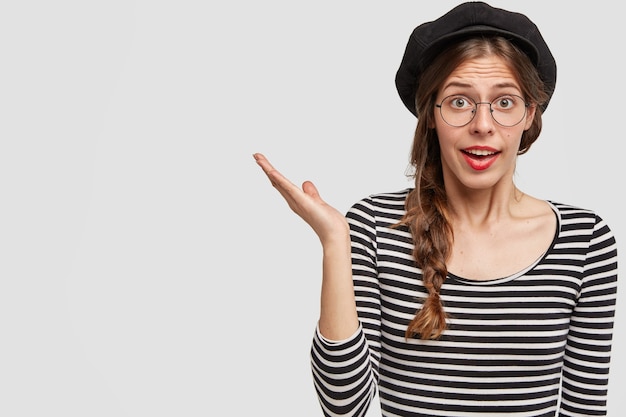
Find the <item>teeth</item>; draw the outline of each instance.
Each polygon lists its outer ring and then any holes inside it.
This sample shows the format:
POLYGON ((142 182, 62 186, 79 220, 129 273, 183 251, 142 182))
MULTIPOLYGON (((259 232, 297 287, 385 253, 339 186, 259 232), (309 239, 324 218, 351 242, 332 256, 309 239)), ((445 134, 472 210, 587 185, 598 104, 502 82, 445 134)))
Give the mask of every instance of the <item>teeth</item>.
POLYGON ((472 149, 466 151, 467 153, 479 156, 485 156, 495 154, 495 152, 484 150, 472 149))

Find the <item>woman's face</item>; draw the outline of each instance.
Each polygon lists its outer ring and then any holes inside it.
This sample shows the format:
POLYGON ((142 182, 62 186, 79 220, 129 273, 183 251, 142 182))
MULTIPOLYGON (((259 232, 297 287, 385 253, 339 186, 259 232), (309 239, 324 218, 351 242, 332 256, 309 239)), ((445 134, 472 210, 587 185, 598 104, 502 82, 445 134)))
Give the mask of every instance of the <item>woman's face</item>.
POLYGON ((473 190, 482 190, 492 188, 504 182, 511 184, 522 133, 531 126, 535 110, 535 106, 530 106, 524 111, 519 108, 519 118, 511 116, 510 110, 517 106, 526 106, 516 96, 523 96, 519 84, 512 71, 501 57, 489 56, 483 58, 468 60, 458 66, 444 82, 437 97, 437 103, 441 104, 445 97, 455 97, 443 103, 444 109, 435 108, 435 124, 440 146, 443 171, 446 187, 456 186, 473 190), (442 110, 448 121, 459 126, 471 118, 474 103, 480 103, 472 120, 460 127, 452 126, 442 118, 442 110), (491 116, 489 103, 492 103, 495 117, 508 124, 521 120, 512 126, 502 126, 491 116))

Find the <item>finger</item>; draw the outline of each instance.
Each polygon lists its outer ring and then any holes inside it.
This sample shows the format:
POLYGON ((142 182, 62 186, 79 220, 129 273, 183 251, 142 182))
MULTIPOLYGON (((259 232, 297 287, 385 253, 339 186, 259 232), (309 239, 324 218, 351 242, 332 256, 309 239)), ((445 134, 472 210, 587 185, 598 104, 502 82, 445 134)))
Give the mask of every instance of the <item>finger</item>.
POLYGON ((264 155, 260 153, 254 153, 253 156, 258 165, 265 171, 271 170, 275 169, 273 167, 264 155))
POLYGON ((258 164, 270 180, 273 186, 290 187, 290 186, 297 187, 288 180, 277 170, 271 164, 264 155, 256 152, 253 156, 258 164))
POLYGON ((302 190, 290 181, 274 168, 264 155, 259 153, 252 154, 253 155, 257 163, 263 170, 269 179, 273 187, 277 189, 279 192, 292 208, 294 209, 296 200, 302 196, 302 190))
POLYGON ((321 200, 321 198, 318 190, 316 186, 310 181, 305 181, 302 185, 302 190, 308 195, 313 198, 317 200, 321 200))
POLYGON ((275 171, 275 169, 263 154, 257 153, 256 152, 253 156, 258 165, 262 168, 266 175, 269 175, 270 172, 275 171))

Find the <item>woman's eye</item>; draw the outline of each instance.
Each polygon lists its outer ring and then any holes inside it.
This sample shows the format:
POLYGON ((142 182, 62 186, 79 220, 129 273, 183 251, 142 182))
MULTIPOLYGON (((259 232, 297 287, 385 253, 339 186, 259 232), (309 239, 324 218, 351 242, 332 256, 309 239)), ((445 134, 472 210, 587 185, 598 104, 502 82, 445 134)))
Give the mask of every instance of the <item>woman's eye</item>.
POLYGON ((506 109, 511 108, 515 104, 513 100, 509 97, 501 97, 503 98, 499 98, 496 102, 498 107, 502 109, 506 109))
POLYGON ((452 98, 451 103, 452 107, 459 109, 461 109, 467 107, 469 102, 468 101, 468 100, 462 97, 452 98))

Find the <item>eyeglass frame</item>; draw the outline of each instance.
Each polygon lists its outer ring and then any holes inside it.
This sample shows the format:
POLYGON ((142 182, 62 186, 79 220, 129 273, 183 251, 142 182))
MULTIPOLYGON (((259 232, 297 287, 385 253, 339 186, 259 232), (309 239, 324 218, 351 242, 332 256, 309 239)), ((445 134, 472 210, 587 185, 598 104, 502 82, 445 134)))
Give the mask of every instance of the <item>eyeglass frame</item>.
POLYGON ((463 127, 467 125, 472 122, 478 112, 478 106, 481 104, 489 104, 489 113, 494 121, 499 125, 505 127, 512 127, 517 125, 522 122, 522 121, 527 114, 528 108, 531 105, 524 98, 518 95, 514 94, 505 94, 501 96, 496 97, 490 102, 477 102, 470 97, 466 96, 462 94, 452 94, 443 98, 439 104, 435 104, 435 107, 439 108, 441 117, 443 121, 447 124, 452 127, 463 127), (524 104, 524 112, 519 121, 511 125, 506 125, 499 122, 493 115, 494 110, 491 108, 492 103, 505 96, 517 97, 521 99, 524 104), (470 100, 474 104, 474 108, 472 112, 472 116, 465 124, 459 125, 454 125, 447 121, 443 115, 442 111, 442 105, 444 101, 449 98, 456 96, 461 96, 466 98, 470 100))

